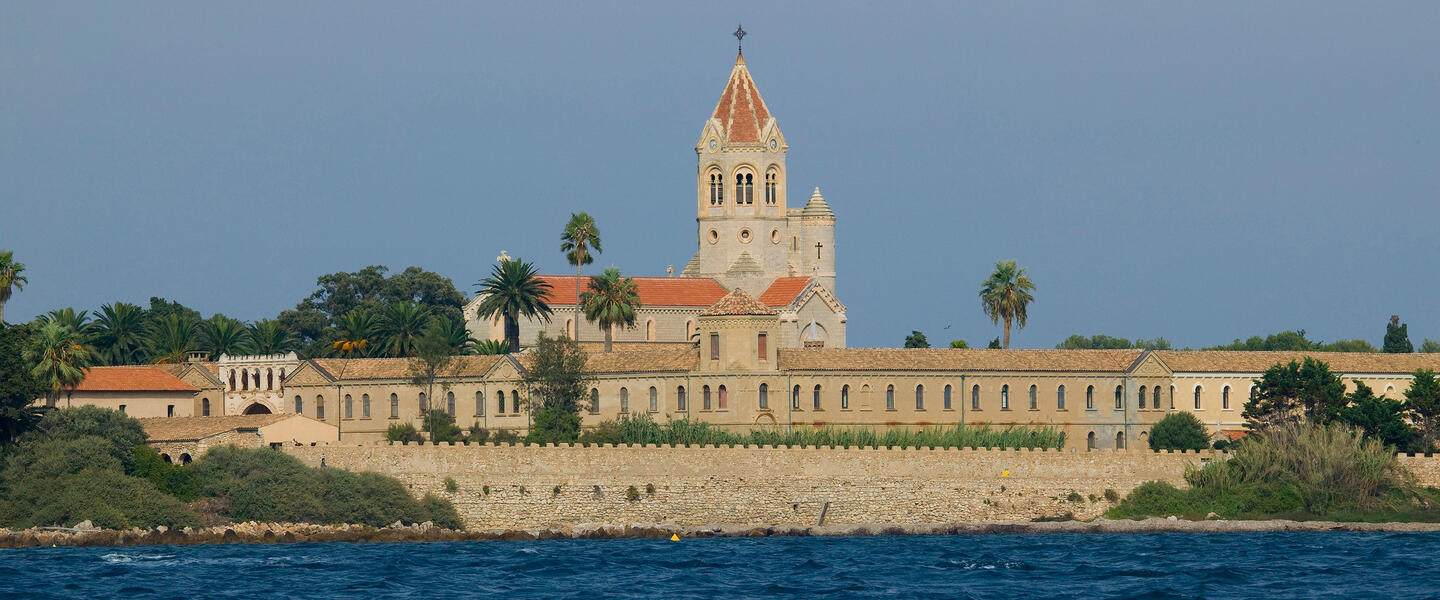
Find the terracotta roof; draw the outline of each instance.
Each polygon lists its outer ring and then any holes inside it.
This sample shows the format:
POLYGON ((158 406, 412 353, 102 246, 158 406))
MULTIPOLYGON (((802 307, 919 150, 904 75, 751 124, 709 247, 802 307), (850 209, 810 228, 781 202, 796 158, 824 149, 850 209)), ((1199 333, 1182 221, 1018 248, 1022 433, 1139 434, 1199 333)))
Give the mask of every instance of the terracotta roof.
POLYGON ((740 288, 736 288, 705 310, 700 312, 698 316, 736 316, 759 315, 773 315, 777 313, 740 288))
POLYGON ((760 302, 771 307, 779 307, 788 306, 793 303, 801 292, 809 285, 811 278, 807 277, 782 277, 774 281, 759 297, 760 302))
MULTIPOLYGON (((687 341, 664 342, 660 341, 654 342, 617 342, 612 342, 612 352, 647 352, 691 349, 695 343, 687 341)), ((603 352, 604 345, 603 341, 582 340, 579 344, 582 349, 588 353, 596 353, 603 352)))
POLYGON ((742 57, 737 57, 734 67, 711 118, 719 120, 725 140, 732 142, 759 143, 762 130, 766 123, 771 119, 771 115, 759 93, 742 57))
MULTIPOLYGON (((317 368, 333 380, 343 376, 344 381, 367 380, 410 379, 410 358, 360 358, 352 359, 328 358, 310 360, 317 368)), ((463 356, 458 358, 462 364, 454 376, 481 376, 489 371, 502 356, 463 356)))
POLYGON ((1412 353, 1403 354, 1281 351, 1156 351, 1160 358, 1175 372, 1218 372, 1259 373, 1276 364, 1286 364, 1293 360, 1302 362, 1307 356, 1327 363, 1335 373, 1385 373, 1408 374, 1420 369, 1440 370, 1440 354, 1412 353))
POLYGON ((1217 433, 1223 436, 1232 442, 1243 438, 1249 435, 1247 431, 1239 430, 1221 430, 1217 433))
POLYGON ((86 370, 86 377, 74 391, 159 391, 196 392, 198 389, 186 383, 164 369, 156 366, 113 366, 111 367, 94 367, 86 370))
POLYGON ((587 358, 586 372, 593 373, 657 372, 683 372, 695 369, 698 364, 698 351, 692 348, 681 350, 633 352, 588 353, 587 358))
POLYGON ((834 370, 857 371, 1017 371, 1050 372, 1054 371, 1123 373, 1143 351, 1139 350, 1011 350, 965 349, 779 349, 780 370, 813 371, 834 370))
POLYGON ((301 415, 291 414, 261 414, 251 415, 209 416, 211 417, 143 418, 137 419, 145 429, 150 442, 191 441, 238 429, 250 429, 262 427, 284 420, 294 418, 309 419, 301 415))
MULTIPOLYGON (((724 296, 727 291, 712 278, 673 277, 632 277, 636 284, 642 307, 679 306, 704 307, 709 306, 724 296)), ((542 275, 538 277, 550 285, 551 290, 544 300, 554 309, 577 304, 575 276, 542 275)), ((588 289, 589 277, 583 277, 581 283, 582 292, 588 289)))

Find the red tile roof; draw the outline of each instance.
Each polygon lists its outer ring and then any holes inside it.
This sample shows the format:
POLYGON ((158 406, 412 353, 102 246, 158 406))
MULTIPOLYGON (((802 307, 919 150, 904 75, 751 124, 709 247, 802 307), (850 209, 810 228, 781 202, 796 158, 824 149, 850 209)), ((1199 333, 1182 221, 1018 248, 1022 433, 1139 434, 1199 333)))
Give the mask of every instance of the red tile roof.
POLYGON ((719 120, 727 141, 738 142, 759 143, 761 130, 771 116, 750 75, 742 57, 738 57, 728 81, 713 114, 713 118, 719 120))
POLYGON ((85 379, 74 391, 173 391, 194 392, 199 390, 159 367, 149 366, 116 366, 112 367, 95 367, 87 370, 85 379))
MULTIPOLYGON (((728 291, 711 278, 665 277, 633 277, 638 289, 642 307, 675 306, 708 307, 725 296, 728 291)), ((545 299, 553 308, 576 305, 576 276, 542 275, 538 277, 551 286, 551 291, 545 299)), ((589 278, 585 277, 581 282, 582 292, 588 288, 589 278)))
POLYGON ((776 280, 760 295, 759 301, 770 307, 778 307, 790 305, 812 280, 808 277, 784 277, 776 280))
POLYGON ((736 288, 719 301, 698 314, 702 317, 709 316, 740 316, 763 315, 776 315, 776 312, 758 301, 751 295, 740 288, 736 288))

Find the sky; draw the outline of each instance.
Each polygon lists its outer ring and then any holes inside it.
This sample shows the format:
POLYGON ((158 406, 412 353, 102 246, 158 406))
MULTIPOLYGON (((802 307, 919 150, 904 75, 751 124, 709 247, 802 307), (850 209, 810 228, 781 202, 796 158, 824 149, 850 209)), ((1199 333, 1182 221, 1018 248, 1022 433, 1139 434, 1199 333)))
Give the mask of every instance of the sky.
POLYGON ((746 64, 788 141, 789 188, 820 188, 837 216, 837 295, 847 308, 849 346, 897 346, 916 329, 938 346, 958 338, 979 346, 1000 333, 979 308, 978 289, 998 260, 1016 259, 1037 285, 1027 326, 1013 333, 1013 347, 1049 348, 1073 333, 1168 339, 1177 347, 1199 347, 1292 328, 1324 341, 1361 337, 1379 346, 1389 314, 1400 314, 1414 341, 1440 337, 1440 21, 1440 2, 1163 2, 924 3, 768 2, 693 3, 65 2, 24 1, 0 8, 0 246, 26 265, 29 284, 5 306, 12 323, 56 308, 163 297, 246 320, 273 317, 313 292, 317 275, 378 265, 436 270, 469 295, 502 249, 551 273, 569 273, 558 239, 569 212, 588 211, 600 226, 604 250, 594 266, 651 276, 682 268, 696 249, 694 146, 736 58, 734 26, 744 24, 746 64))

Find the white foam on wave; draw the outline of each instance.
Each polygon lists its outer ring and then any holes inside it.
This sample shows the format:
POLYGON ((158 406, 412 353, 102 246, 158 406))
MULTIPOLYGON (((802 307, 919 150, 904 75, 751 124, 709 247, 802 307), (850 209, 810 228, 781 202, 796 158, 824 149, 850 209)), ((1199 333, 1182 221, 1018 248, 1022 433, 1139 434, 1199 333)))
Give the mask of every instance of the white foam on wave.
POLYGON ((100 558, 105 562, 114 564, 119 563, 147 562, 160 561, 176 558, 174 554, 145 554, 123 553, 116 552, 104 554, 100 558))

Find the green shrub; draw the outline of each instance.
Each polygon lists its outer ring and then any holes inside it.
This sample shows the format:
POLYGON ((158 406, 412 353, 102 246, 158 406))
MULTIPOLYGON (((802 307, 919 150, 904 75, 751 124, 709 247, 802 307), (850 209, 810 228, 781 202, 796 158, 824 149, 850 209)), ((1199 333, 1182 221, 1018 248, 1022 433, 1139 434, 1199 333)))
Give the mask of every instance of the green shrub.
POLYGON ((515 432, 511 430, 502 428, 493 433, 491 442, 499 444, 514 444, 521 441, 521 437, 515 432))
POLYGON ((161 525, 172 527, 198 526, 200 522, 197 515, 176 498, 158 490, 147 480, 126 475, 115 469, 84 469, 79 472, 48 479, 29 479, 17 481, 9 491, 11 505, 29 507, 23 514, 13 515, 8 526, 19 529, 35 526, 70 526, 88 519, 101 528, 122 529, 133 527, 149 528, 161 525))
POLYGON ((392 442, 408 442, 415 443, 424 441, 423 437, 413 424, 407 423, 392 423, 387 428, 385 436, 386 440, 392 442))
POLYGON ((640 497, 639 490, 634 486, 632 485, 627 488, 626 493, 626 499, 631 502, 638 501, 640 497))
POLYGON ((655 423, 649 413, 639 412, 601 423, 581 434, 579 441, 590 444, 605 444, 742 445, 864 447, 921 447, 944 448, 983 447, 1030 448, 1063 448, 1066 434, 1051 426, 1034 427, 1014 426, 998 430, 983 426, 932 426, 914 430, 894 429, 881 430, 864 427, 843 427, 799 428, 789 431, 776 428, 753 429, 747 432, 731 432, 702 421, 679 419, 662 424, 655 423))
POLYGON ((447 492, 452 493, 457 492, 459 488, 457 483, 454 479, 450 477, 446 477, 444 481, 444 487, 447 492))
POLYGON ((1192 413, 1183 411, 1169 413, 1152 427, 1149 433, 1148 443, 1152 450, 1203 450, 1209 445, 1209 436, 1203 423, 1192 413))
POLYGON ((561 444, 576 441, 580 428, 581 418, 574 412, 558 406, 544 405, 533 413, 533 423, 526 438, 526 442, 539 444, 552 443, 561 444))
POLYGON ((1116 502, 1120 500, 1118 493, 1113 489, 1108 488, 1104 490, 1103 497, 1108 501, 1112 503, 1116 502))
POLYGON ((1079 503, 1084 501, 1084 499, 1078 492, 1072 491, 1067 495, 1066 500, 1073 503, 1079 503))
POLYGON ((428 433, 431 442, 441 443, 446 442, 459 442, 464 440, 463 432, 456 424, 454 417, 444 410, 438 409, 432 409, 425 412, 422 421, 422 431, 428 433))
POLYGON ((438 526, 450 529, 459 530, 464 529, 464 525, 453 504, 449 501, 427 493, 419 502, 421 522, 429 521, 438 526))
POLYGON ((487 442, 492 434, 485 428, 476 423, 470 426, 466 439, 467 443, 479 444, 483 444, 487 442))
POLYGON ((74 440, 85 437, 94 437, 104 440, 113 446, 112 454, 123 464, 126 472, 131 472, 134 467, 133 447, 147 443, 147 437, 143 428, 137 420, 118 411, 90 406, 80 406, 49 411, 34 430, 22 437, 21 441, 60 440, 74 440))
POLYGON ((165 462, 158 452, 148 446, 135 446, 134 451, 135 469, 133 475, 149 480, 156 488, 185 502, 196 500, 200 493, 200 481, 190 465, 178 465, 165 462))

